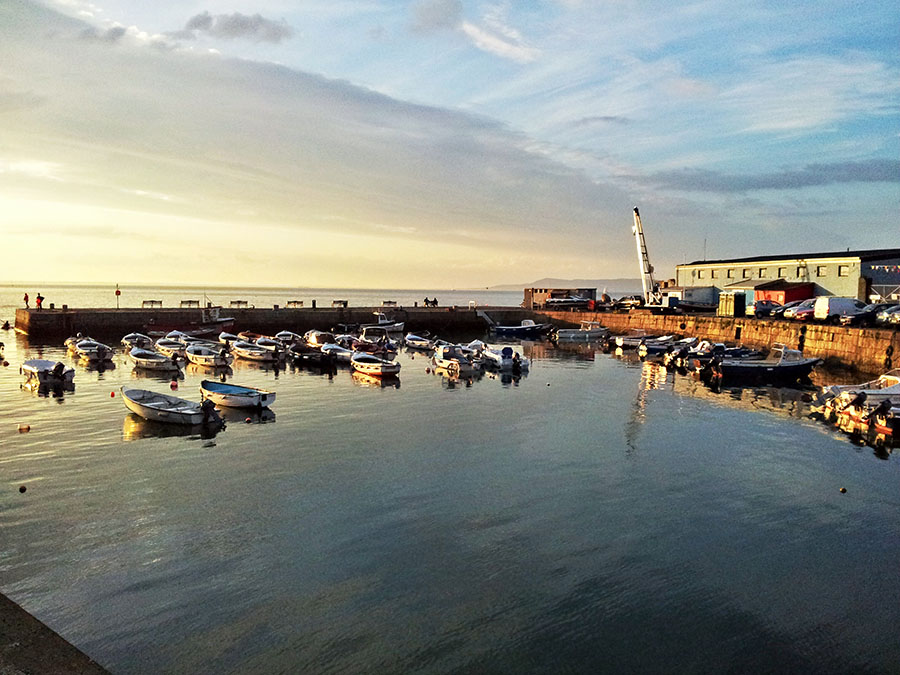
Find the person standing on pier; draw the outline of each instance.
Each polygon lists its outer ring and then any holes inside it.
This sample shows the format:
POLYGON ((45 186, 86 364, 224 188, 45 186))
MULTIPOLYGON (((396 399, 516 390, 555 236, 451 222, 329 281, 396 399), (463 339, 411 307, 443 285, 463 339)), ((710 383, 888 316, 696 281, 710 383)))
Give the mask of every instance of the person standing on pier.
POLYGON ((29 308, 29 296, 27 292, 24 294, 24 298, 23 298, 25 305, 26 308, 29 308))
POLYGON ((36 307, 39 311, 40 310, 42 309, 42 305, 44 298, 39 292, 36 297, 36 307))

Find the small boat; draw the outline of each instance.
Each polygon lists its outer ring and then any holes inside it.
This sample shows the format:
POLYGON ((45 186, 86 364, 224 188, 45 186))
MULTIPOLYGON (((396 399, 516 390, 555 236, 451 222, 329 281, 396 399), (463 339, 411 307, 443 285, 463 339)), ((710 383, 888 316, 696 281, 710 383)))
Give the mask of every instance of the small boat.
POLYGON ((436 347, 432 361, 436 367, 446 369, 448 372, 460 375, 465 375, 477 372, 481 369, 467 356, 459 345, 442 345, 436 347))
POLYGON ((148 420, 185 425, 213 425, 221 423, 221 418, 215 410, 213 401, 197 403, 166 394, 140 389, 131 389, 123 387, 121 391, 124 403, 129 410, 148 420))
POLYGON ((523 319, 519 326, 511 325, 494 325, 489 329, 498 336, 518 338, 538 338, 550 332, 552 325, 548 323, 537 323, 531 319, 523 319))
POLYGON ((254 361, 265 361, 269 362, 278 360, 277 354, 273 351, 257 345, 257 344, 241 340, 238 340, 231 344, 231 350, 235 358, 254 361))
POLYGON ((242 331, 237 334, 237 338, 243 341, 255 343, 257 339, 265 336, 251 331, 242 331))
POLYGON ((20 373, 24 375, 26 385, 39 385, 64 386, 72 383, 75 375, 75 369, 60 362, 44 359, 32 359, 24 362, 20 369, 20 373))
POLYGON ((180 370, 179 366, 176 360, 159 352, 135 347, 130 350, 129 355, 135 366, 142 369, 160 371, 176 371, 180 370))
POLYGON ((390 332, 402 332, 405 326, 405 322, 399 322, 387 317, 385 313, 377 311, 372 313, 376 318, 376 323, 370 324, 362 324, 360 328, 375 327, 382 328, 390 332))
POLYGON ((154 342, 152 338, 144 334, 135 332, 125 335, 121 340, 121 344, 125 347, 129 349, 136 347, 143 349, 147 349, 152 348, 154 342))
POLYGON ((227 346, 229 346, 234 342, 240 339, 237 335, 223 331, 219 334, 218 338, 218 342, 227 346))
POLYGON ((274 403, 276 395, 274 392, 252 387, 220 382, 211 380, 203 380, 200 385, 201 394, 204 400, 212 401, 215 405, 235 408, 256 407, 265 408, 274 403))
POLYGON ((155 344, 155 349, 162 354, 168 357, 176 356, 181 357, 185 356, 186 345, 179 341, 167 338, 159 338, 155 344))
POLYGON ((522 371, 529 370, 530 366, 530 360, 516 352, 510 346, 505 346, 500 350, 487 348, 482 351, 482 357, 486 365, 492 368, 502 370, 522 371))
POLYGON ((356 371, 366 375, 375 376, 386 376, 397 375, 400 371, 401 365, 396 362, 383 359, 373 354, 360 352, 355 352, 351 358, 351 364, 356 371))
POLYGON ((185 350, 185 355, 188 361, 198 365, 212 367, 227 367, 234 360, 224 347, 218 349, 202 344, 190 344, 185 350))
POLYGON ((304 343, 310 347, 319 349, 326 344, 335 343, 335 337, 333 333, 317 330, 310 330, 304 334, 303 339, 304 343))
POLYGON ((95 362, 111 361, 113 354, 112 348, 102 343, 89 339, 85 339, 76 343, 74 351, 82 360, 95 362))
POLYGON ((289 331, 279 331, 274 337, 285 345, 288 346, 303 342, 303 337, 296 333, 289 331))
POLYGON ((722 385, 758 384, 779 385, 789 385, 807 379, 812 370, 821 360, 817 358, 805 358, 799 350, 788 349, 783 343, 775 343, 767 357, 760 359, 725 358, 715 357, 708 364, 697 371, 701 380, 715 386, 722 385))
POLYGON ((875 379, 864 383, 847 385, 830 385, 822 388, 822 395, 828 399, 843 399, 845 404, 861 393, 865 393, 865 401, 870 404, 877 404, 886 399, 892 399, 900 403, 900 368, 890 370, 875 379))
POLYGON ((408 333, 404 339, 404 343, 408 348, 426 351, 433 350, 435 345, 434 341, 426 337, 411 333, 408 333))
POLYGON ((285 346, 281 341, 270 337, 262 336, 257 338, 254 344, 257 346, 272 352, 284 352, 285 346))
POLYGON ((397 346, 389 337, 388 330, 382 327, 369 326, 363 328, 360 337, 353 342, 353 350, 358 351, 372 353, 386 358, 395 356, 397 352, 397 346))
POLYGON ((574 341, 598 341, 607 338, 610 333, 609 329, 605 327, 598 321, 585 320, 580 322, 579 328, 559 328, 551 333, 551 339, 558 342, 561 341, 567 342, 574 341))
POLYGON ((624 350, 631 349, 637 349, 642 345, 649 347, 661 345, 664 349, 668 343, 672 343, 675 339, 674 335, 653 336, 648 334, 643 331, 636 331, 627 335, 617 336, 615 339, 616 346, 624 350))
POLYGON ((67 338, 64 343, 67 349, 74 352, 78 342, 87 340, 90 341, 94 341, 94 339, 88 336, 84 336, 79 332, 74 336, 67 338))
POLYGON ((336 362, 343 363, 350 363, 353 354, 353 350, 337 344, 332 343, 323 345, 321 349, 321 353, 326 354, 330 354, 336 362))

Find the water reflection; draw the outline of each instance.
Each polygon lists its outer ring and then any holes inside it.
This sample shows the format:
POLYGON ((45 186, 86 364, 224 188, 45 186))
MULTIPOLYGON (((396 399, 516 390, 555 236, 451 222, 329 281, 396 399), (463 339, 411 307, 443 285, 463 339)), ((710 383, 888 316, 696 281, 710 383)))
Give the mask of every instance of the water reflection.
POLYGON ((204 425, 187 425, 173 424, 147 420, 133 413, 129 413, 123 420, 122 438, 126 441, 133 441, 148 438, 184 437, 198 439, 212 439, 225 428, 224 424, 204 425))
POLYGON ((239 408, 219 407, 217 410, 222 419, 229 423, 261 424, 274 423, 276 419, 276 413, 268 408, 239 408))
POLYGON ((40 397, 48 398, 50 397, 58 399, 61 403, 65 393, 72 393, 76 390, 74 382, 50 384, 46 383, 41 384, 36 380, 21 384, 21 388, 28 391, 40 397))
POLYGON ((442 386, 447 389, 454 389, 458 387, 471 387, 474 382, 481 380, 484 376, 484 371, 478 370, 465 374, 460 374, 457 370, 452 370, 442 367, 434 367, 432 371, 434 375, 441 377, 442 386))
POLYGON ((182 371, 165 371, 153 370, 136 367, 130 373, 132 379, 149 380, 159 382, 170 382, 174 380, 184 380, 185 376, 182 371))
POLYGON ((400 378, 397 376, 388 376, 378 377, 354 371, 351 376, 354 383, 360 387, 381 389, 386 388, 400 388, 400 378))
POLYGON ((213 377, 223 382, 234 375, 234 371, 231 366, 220 366, 202 365, 190 362, 185 365, 185 371, 192 375, 197 375, 207 377, 213 377))

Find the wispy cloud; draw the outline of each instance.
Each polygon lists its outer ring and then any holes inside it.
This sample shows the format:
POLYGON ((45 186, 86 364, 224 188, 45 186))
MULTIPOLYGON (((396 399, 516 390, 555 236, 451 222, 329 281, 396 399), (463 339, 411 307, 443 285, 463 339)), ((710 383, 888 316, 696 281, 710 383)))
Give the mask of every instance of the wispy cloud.
POLYGON ((420 0, 411 6, 412 20, 412 30, 419 32, 428 32, 437 30, 456 29, 462 24, 463 8, 461 0, 420 0))
POLYGON ((293 29, 284 21, 274 21, 264 17, 259 14, 247 15, 237 12, 230 14, 211 15, 207 10, 191 17, 186 23, 183 30, 173 34, 173 36, 184 39, 194 38, 199 32, 215 38, 226 39, 248 39, 260 42, 278 43, 292 37, 294 33, 293 29))
POLYGON ((811 164, 801 169, 754 175, 734 175, 699 169, 690 169, 656 173, 647 177, 647 182, 658 187, 677 190, 707 192, 735 193, 762 190, 786 190, 843 183, 900 183, 900 161, 881 159, 827 164, 811 164))

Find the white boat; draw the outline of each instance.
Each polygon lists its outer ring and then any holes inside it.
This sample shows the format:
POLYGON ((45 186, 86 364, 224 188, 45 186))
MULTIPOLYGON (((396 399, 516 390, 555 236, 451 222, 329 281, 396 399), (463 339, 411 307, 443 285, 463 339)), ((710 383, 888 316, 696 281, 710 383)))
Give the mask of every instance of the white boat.
POLYGON ((93 338, 83 335, 79 332, 74 336, 67 338, 64 343, 67 349, 74 352, 76 346, 78 342, 87 340, 89 341, 93 341, 93 338))
POLYGON ((129 355, 135 366, 136 367, 148 370, 165 371, 178 371, 179 367, 178 362, 169 357, 159 352, 135 347, 130 350, 129 355))
POLYGON ((434 365, 439 368, 445 368, 448 372, 463 375, 474 373, 479 370, 478 366, 467 356, 459 345, 441 345, 436 348, 432 361, 434 365))
POLYGON ((510 346, 505 346, 501 349, 497 349, 487 348, 483 350, 482 357, 487 365, 493 368, 503 370, 517 370, 524 371, 530 369, 530 360, 516 352, 510 346))
POLYGON ((351 358, 351 364, 356 371, 366 375, 377 376, 384 376, 395 375, 399 373, 401 367, 399 363, 382 359, 372 354, 361 352, 355 352, 351 358))
POLYGON ((304 338, 298 334, 290 331, 279 331, 274 337, 285 345, 290 347, 290 345, 303 342, 304 338))
POLYGON ((190 344, 185 350, 185 355, 188 361, 198 365, 212 367, 226 367, 234 360, 224 347, 217 348, 211 347, 205 344, 190 344))
POLYGON ((145 419, 162 422, 185 425, 216 424, 220 423, 221 419, 217 413, 213 402, 197 403, 166 394, 140 389, 130 389, 123 387, 121 391, 124 403, 128 409, 145 419))
POLYGON ((91 361, 111 361, 113 354, 112 348, 102 343, 89 339, 79 341, 75 345, 75 352, 82 360, 91 361))
POLYGON ((24 362, 20 369, 20 373, 24 375, 26 385, 67 385, 72 383, 75 375, 75 369, 60 362, 44 359, 32 359, 24 362))
POLYGON ((209 380, 203 380, 200 386, 201 394, 204 400, 209 400, 219 406, 243 408, 244 407, 269 407, 275 400, 275 392, 251 387, 232 384, 209 380))
POLYGON ((349 364, 354 353, 352 350, 334 343, 330 343, 322 346, 320 351, 324 354, 330 354, 334 359, 336 361, 349 364))
POLYGON ((255 340, 255 345, 271 352, 281 352, 285 349, 285 345, 279 340, 270 337, 262 336, 255 340))
POLYGON ((606 339, 610 333, 609 329, 605 327, 598 321, 581 321, 579 328, 560 328, 555 330, 550 337, 557 341, 589 341, 606 339))
POLYGON ((616 346, 625 349, 638 349, 642 344, 647 346, 654 345, 662 345, 664 348, 668 343, 672 343, 675 339, 675 335, 651 336, 641 329, 627 335, 617 336, 615 339, 616 346))
POLYGON ((179 341, 167 338, 160 338, 155 344, 155 349, 162 354, 169 357, 175 356, 184 357, 185 353, 186 345, 179 341))
POLYGON ((404 339, 404 343, 408 348, 427 351, 433 350, 435 345, 434 341, 426 337, 411 333, 408 333, 404 339))
POLYGON ((129 349, 136 347, 143 349, 147 349, 152 348, 154 342, 152 338, 144 334, 135 332, 125 335, 121 340, 121 344, 125 347, 129 349))
POLYGON ((391 332, 402 332, 405 326, 405 322, 401 322, 395 321, 387 317, 387 316, 384 312, 372 312, 376 318, 376 323, 370 324, 363 324, 360 328, 375 327, 379 327, 391 332))
POLYGON ((237 340, 231 344, 231 351, 235 358, 246 360, 271 362, 277 360, 277 356, 275 352, 253 343, 241 340, 237 340))
POLYGON ((311 330, 304 333, 303 340, 307 346, 320 349, 327 344, 335 343, 335 337, 333 333, 317 330, 311 330))
POLYGON ((218 342, 227 346, 230 346, 231 344, 239 339, 237 335, 224 331, 219 334, 218 338, 218 342))
POLYGON ((866 395, 862 399, 868 404, 878 404, 887 399, 900 403, 900 367, 883 374, 874 380, 858 384, 844 385, 834 385, 823 387, 822 394, 829 399, 837 399, 834 404, 839 408, 845 406, 862 393, 866 395))

